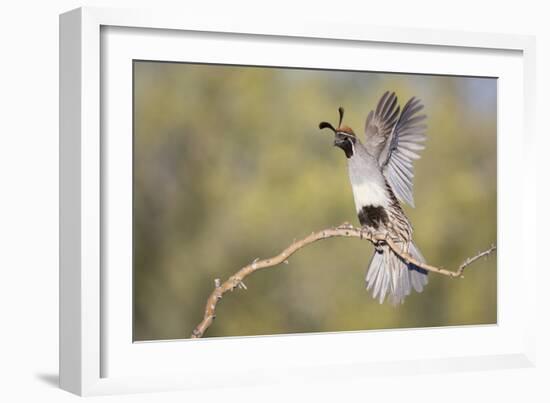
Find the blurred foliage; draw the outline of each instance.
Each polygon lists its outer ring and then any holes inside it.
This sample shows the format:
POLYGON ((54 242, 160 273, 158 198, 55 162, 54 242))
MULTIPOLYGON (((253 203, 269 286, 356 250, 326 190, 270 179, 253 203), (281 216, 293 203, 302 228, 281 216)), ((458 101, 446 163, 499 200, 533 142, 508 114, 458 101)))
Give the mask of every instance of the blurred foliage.
MULTIPOLYGON (((401 104, 414 95, 423 99, 429 119, 427 148, 415 166, 415 209, 404 207, 415 229, 416 242, 430 263, 454 269, 466 258, 496 242, 496 79, 228 66, 149 62, 134 62, 134 155, 134 340, 187 338, 203 316, 205 300, 212 290, 215 277, 224 280, 253 259, 275 255, 296 238, 347 221, 358 225, 343 152, 333 147, 330 132, 317 130, 321 119, 337 123, 337 106, 347 108, 344 122, 362 134, 365 116, 386 89, 396 91, 401 104)), ((372 251, 370 244, 358 240, 332 239, 309 246, 292 257, 289 264, 256 273, 247 279, 248 291, 236 290, 225 297, 218 306, 217 317, 206 336, 230 336, 496 323, 497 282, 496 257, 469 266, 464 279, 453 280, 432 274, 426 291, 410 295, 402 306, 380 305, 365 291, 364 276, 372 251)))

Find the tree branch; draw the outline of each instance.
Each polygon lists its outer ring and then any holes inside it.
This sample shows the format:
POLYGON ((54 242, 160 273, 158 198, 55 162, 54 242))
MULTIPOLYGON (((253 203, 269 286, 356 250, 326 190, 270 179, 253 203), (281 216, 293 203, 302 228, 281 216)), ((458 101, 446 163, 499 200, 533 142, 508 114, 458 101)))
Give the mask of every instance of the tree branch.
POLYGON ((222 283, 218 279, 214 279, 215 287, 207 300, 203 319, 192 332, 191 338, 200 338, 211 325, 216 315, 216 306, 224 294, 237 288, 247 289, 243 282, 245 278, 258 270, 276 266, 282 263, 288 264, 288 258, 300 249, 310 244, 320 240, 336 237, 358 238, 370 241, 374 244, 381 241, 386 243, 389 247, 407 263, 411 263, 425 270, 453 278, 458 277, 463 277, 463 273, 466 267, 482 257, 486 257, 496 250, 496 246, 493 245, 487 250, 467 259, 455 272, 417 261, 412 256, 405 252, 384 234, 377 233, 373 234, 352 226, 347 222, 338 227, 326 229, 321 231, 312 233, 308 236, 291 244, 279 254, 273 257, 261 260, 257 258, 251 263, 241 269, 222 283))

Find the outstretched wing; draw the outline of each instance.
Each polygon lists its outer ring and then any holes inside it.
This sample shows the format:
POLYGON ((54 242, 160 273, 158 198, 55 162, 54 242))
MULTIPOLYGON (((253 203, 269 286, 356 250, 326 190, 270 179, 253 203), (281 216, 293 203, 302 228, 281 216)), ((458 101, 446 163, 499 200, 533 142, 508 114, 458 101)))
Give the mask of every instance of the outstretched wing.
POLYGON ((395 125, 386 145, 380 154, 378 160, 385 176, 397 197, 401 200, 414 207, 413 190, 413 160, 421 158, 418 153, 426 147, 422 144, 426 139, 425 132, 427 128, 425 123, 426 115, 418 113, 424 108, 419 99, 412 97, 405 105, 400 116, 395 125))
POLYGON ((427 116, 417 114, 424 108, 418 99, 413 97, 408 101, 399 116, 400 109, 395 93, 385 92, 378 103, 376 109, 368 114, 365 126, 365 146, 368 152, 377 159, 389 184, 398 198, 414 207, 413 192, 413 160, 420 158, 417 152, 425 147, 421 144, 425 139, 426 126, 423 122, 427 116))
POLYGON ((398 119, 400 108, 397 104, 397 96, 393 93, 385 92, 379 101, 375 110, 370 112, 367 117, 365 125, 365 133, 366 139, 364 144, 368 152, 373 156, 378 159, 386 146, 391 136, 394 127, 398 119))

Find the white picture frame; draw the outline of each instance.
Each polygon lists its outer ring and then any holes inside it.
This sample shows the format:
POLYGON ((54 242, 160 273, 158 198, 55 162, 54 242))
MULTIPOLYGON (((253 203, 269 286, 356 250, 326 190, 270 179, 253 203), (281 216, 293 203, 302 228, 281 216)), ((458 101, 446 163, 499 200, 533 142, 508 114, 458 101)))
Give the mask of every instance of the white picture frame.
POLYGON ((526 161, 533 151, 534 91, 535 87, 534 38, 528 36, 329 24, 322 21, 217 20, 149 11, 81 8, 60 16, 60 386, 78 395, 90 395, 280 382, 291 382, 296 379, 338 379, 384 373, 394 374, 529 366, 534 365, 535 284, 526 280, 536 277, 535 253, 526 253, 528 237, 535 233, 534 193, 513 190, 535 188, 528 163, 521 172, 514 172, 507 163, 514 152, 526 161), (216 61, 269 66, 287 56, 287 63, 302 67, 343 68, 425 73, 499 76, 499 219, 499 300, 498 325, 494 326, 281 336, 133 343, 129 337, 131 317, 128 270, 111 271, 112 261, 128 258, 128 199, 128 162, 132 152, 127 138, 129 105, 128 62, 134 59, 211 61, 215 52, 216 61), (391 355, 383 347, 367 354, 357 347, 376 340, 379 345, 397 345, 404 337, 420 346, 414 357, 396 348, 391 355), (348 53, 347 64, 317 57, 310 44, 348 53), (402 52, 418 56, 406 64, 396 65, 402 52), (365 62, 367 52, 382 52, 385 57, 365 62), (223 358, 240 357, 226 367, 223 358), (109 162, 116 155, 117 163, 109 162))

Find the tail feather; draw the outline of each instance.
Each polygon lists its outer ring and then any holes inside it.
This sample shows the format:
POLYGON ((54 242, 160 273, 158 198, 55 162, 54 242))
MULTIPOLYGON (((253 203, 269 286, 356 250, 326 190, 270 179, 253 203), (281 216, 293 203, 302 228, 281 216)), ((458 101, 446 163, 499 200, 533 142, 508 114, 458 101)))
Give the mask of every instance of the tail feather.
MULTIPOLYGON (((408 265, 411 281, 413 286, 415 290, 420 293, 428 282, 428 273, 427 271, 416 266, 411 264, 408 265)), ((427 262, 423 256, 414 243, 411 243, 409 247, 409 252, 413 258, 422 263, 427 262)))
MULTIPOLYGON (((371 259, 366 277, 367 290, 373 289, 372 294, 374 299, 378 298, 379 302, 383 303, 386 296, 389 294, 392 304, 396 304, 403 303, 406 296, 410 294, 412 289, 420 293, 428 282, 427 271, 412 264, 408 264, 391 250, 388 245, 384 245, 375 251, 371 259)), ((420 262, 425 262, 425 260, 416 246, 412 242, 409 247, 409 254, 420 262)))

